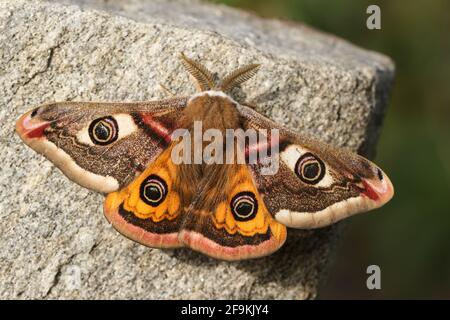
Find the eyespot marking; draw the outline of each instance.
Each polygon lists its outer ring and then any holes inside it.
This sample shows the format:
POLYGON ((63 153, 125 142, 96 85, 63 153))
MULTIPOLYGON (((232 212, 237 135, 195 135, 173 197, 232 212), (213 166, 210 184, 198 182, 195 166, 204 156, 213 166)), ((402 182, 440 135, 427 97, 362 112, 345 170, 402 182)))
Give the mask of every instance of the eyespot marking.
POLYGON ((91 122, 89 126, 88 132, 92 142, 98 145, 107 145, 112 143, 117 140, 118 136, 118 125, 116 120, 110 116, 106 116, 108 117, 99 118, 91 122))
POLYGON ((297 161, 295 167, 295 172, 299 179, 308 184, 316 184, 322 180, 325 175, 326 171, 325 169, 325 165, 322 160, 317 157, 309 152, 302 155, 297 161))
POLYGON ((240 221, 248 221, 254 218, 258 211, 258 204, 255 195, 251 192, 240 192, 233 197, 230 204, 232 213, 235 220, 240 221))
POLYGON ((99 147, 106 146, 136 132, 138 128, 132 116, 128 114, 119 113, 98 118, 89 123, 86 127, 82 128, 76 135, 78 142, 86 145, 99 147), (99 143, 93 134, 97 134, 98 140, 101 142, 99 143), (99 121, 104 121, 98 125, 99 121), (107 137, 112 137, 109 141, 107 137), (96 123, 98 127, 94 127, 96 123), (93 130, 97 128, 96 132, 93 130))
POLYGON ((168 191, 167 183, 163 179, 156 175, 152 174, 143 181, 140 186, 140 198, 147 204, 153 207, 156 207, 162 203, 165 199, 167 195, 168 191))
POLYGON ((333 176, 333 168, 320 158, 314 153, 308 149, 302 146, 294 144, 289 144, 280 154, 280 158, 283 163, 298 177, 299 183, 306 183, 314 187, 319 188, 328 188, 335 182, 335 178, 333 176), (315 166, 317 165, 305 166, 307 170, 302 172, 308 173, 304 176, 311 179, 300 179, 298 172, 298 168, 300 163, 300 159, 305 159, 308 154, 311 156, 311 162, 305 162, 308 163, 314 163, 313 159, 317 160, 318 167, 315 166), (317 176, 317 182, 313 183, 310 181, 314 181, 313 177, 316 173, 320 175, 317 176))

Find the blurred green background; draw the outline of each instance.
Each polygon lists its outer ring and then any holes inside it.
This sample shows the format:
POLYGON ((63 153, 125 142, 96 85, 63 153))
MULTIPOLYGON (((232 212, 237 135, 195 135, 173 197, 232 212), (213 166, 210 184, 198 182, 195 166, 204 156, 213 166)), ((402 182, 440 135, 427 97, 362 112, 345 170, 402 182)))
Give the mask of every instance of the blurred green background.
POLYGON ((362 47, 384 53, 392 58, 396 64, 396 78, 378 147, 376 161, 389 175, 395 186, 396 194, 393 200, 375 213, 354 217, 349 224, 329 279, 320 292, 319 298, 362 298, 366 299, 388 298, 450 298, 450 58, 450 1, 444 0, 393 1, 318 0, 219 0, 214 1, 252 11, 262 16, 301 21, 346 39, 362 47), (381 290, 367 290, 366 285, 366 267, 372 263, 381 267, 381 290), (381 7, 381 30, 367 30, 366 25, 366 9, 372 3, 381 7))

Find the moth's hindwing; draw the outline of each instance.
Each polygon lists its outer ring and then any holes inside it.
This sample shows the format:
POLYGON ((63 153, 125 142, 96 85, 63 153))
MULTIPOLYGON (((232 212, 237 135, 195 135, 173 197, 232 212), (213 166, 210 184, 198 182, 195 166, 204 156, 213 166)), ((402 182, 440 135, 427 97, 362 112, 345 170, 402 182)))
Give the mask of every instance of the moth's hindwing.
POLYGON ((177 168, 171 160, 171 152, 172 148, 168 148, 145 170, 132 182, 122 190, 108 194, 104 204, 104 215, 119 232, 131 239, 149 247, 166 248, 183 246, 178 239, 178 233, 181 227, 183 207, 181 196, 175 185, 177 180, 176 176, 178 172, 177 168))
MULTIPOLYGON (((223 172, 216 175, 217 179, 212 179, 213 174, 206 174, 204 180, 205 186, 190 207, 187 214, 183 229, 180 234, 181 241, 193 249, 213 257, 225 260, 238 260, 261 257, 272 253, 282 246, 286 238, 286 227, 276 221, 268 211, 255 185, 248 169, 245 165, 223 165, 218 171, 223 172), (216 182, 221 179, 226 182, 222 184, 216 182)), ((215 171, 214 165, 208 170, 215 171)))

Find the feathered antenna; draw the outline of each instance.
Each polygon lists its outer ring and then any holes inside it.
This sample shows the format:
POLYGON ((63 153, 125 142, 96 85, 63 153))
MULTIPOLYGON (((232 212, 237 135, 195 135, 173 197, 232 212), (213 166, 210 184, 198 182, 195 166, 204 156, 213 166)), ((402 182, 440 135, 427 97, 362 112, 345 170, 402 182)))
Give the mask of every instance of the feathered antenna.
POLYGON ((193 77, 196 81, 197 88, 199 91, 203 91, 210 90, 216 86, 216 85, 213 79, 213 74, 208 69, 198 62, 185 56, 184 53, 180 53, 180 58, 182 63, 186 69, 193 77))
POLYGON ((260 67, 260 64, 251 64, 241 67, 230 73, 223 79, 221 84, 219 88, 223 91, 226 92, 248 80, 256 74, 260 67))

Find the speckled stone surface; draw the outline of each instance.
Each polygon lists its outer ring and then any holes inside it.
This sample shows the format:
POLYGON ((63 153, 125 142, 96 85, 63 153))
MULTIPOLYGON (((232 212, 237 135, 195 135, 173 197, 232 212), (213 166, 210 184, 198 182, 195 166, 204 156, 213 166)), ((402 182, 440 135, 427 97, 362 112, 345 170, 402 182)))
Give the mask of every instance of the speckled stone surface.
POLYGON ((271 257, 235 263, 217 261, 185 249, 163 251, 144 247, 121 236, 108 223, 102 213, 102 196, 84 189, 69 181, 48 161, 25 146, 14 132, 14 124, 19 115, 41 103, 66 100, 105 101, 129 101, 159 99, 166 95, 158 86, 161 82, 178 94, 192 94, 194 88, 176 57, 180 51, 200 60, 220 76, 245 63, 259 62, 263 65, 256 77, 234 92, 236 98, 257 103, 259 111, 293 129, 318 137, 327 142, 370 154, 374 149, 394 71, 393 61, 382 55, 361 49, 345 41, 303 25, 263 19, 234 9, 190 1, 63 1, 65 3, 16 0, 0 0, 0 96, 1 143, 0 163, 0 298, 100 298, 197 299, 274 298, 303 299, 315 297, 330 268, 338 233, 336 227, 313 231, 300 231, 289 229, 287 243, 271 257))

